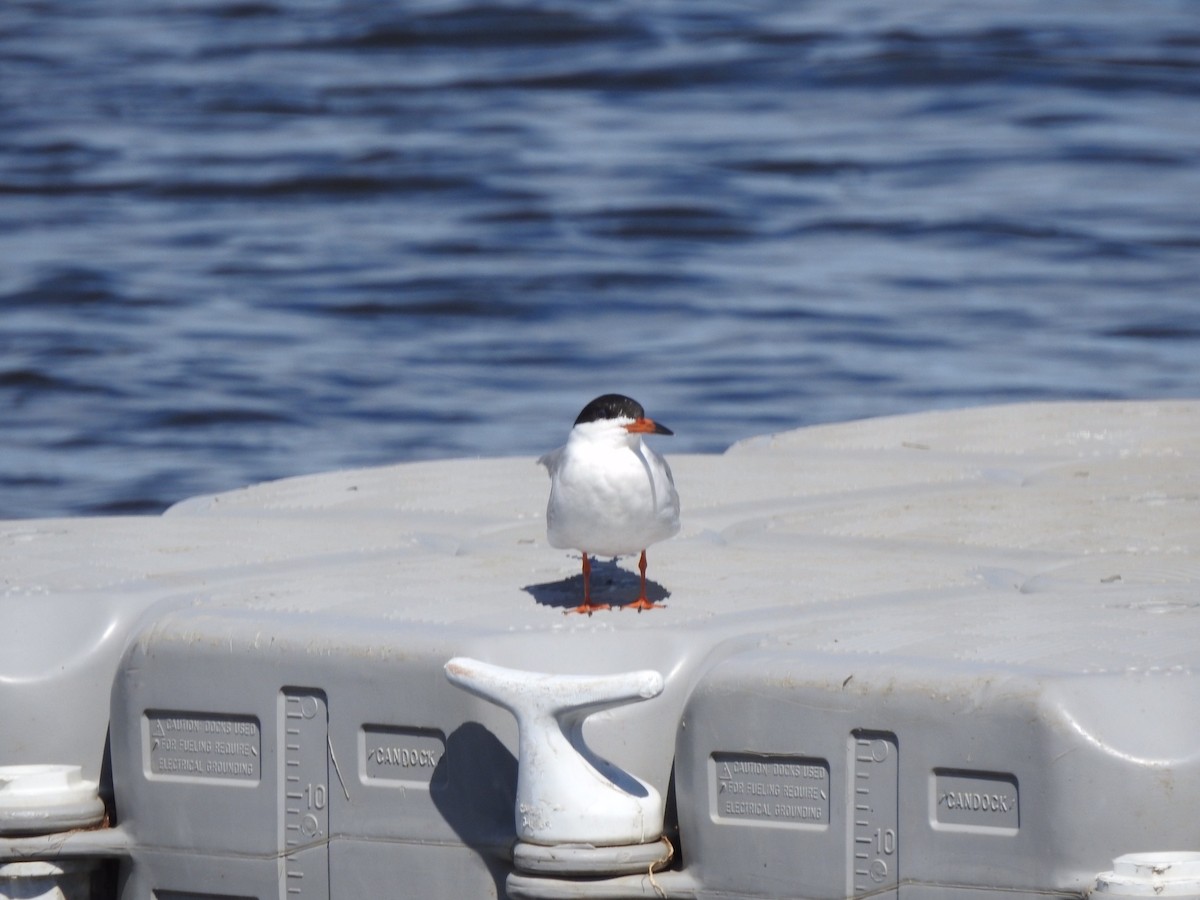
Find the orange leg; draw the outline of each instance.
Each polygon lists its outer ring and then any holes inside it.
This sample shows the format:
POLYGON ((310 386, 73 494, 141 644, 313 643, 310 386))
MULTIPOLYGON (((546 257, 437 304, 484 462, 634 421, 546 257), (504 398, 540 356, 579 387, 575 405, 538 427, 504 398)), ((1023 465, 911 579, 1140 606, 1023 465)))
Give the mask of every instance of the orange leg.
POLYGON ((582 604, 572 609, 564 610, 564 613, 574 612, 587 614, 589 616, 595 611, 610 609, 609 604, 592 604, 590 593, 590 580, 591 568, 590 561, 585 551, 582 555, 582 571, 584 595, 582 604))
POLYGON ((639 613, 643 610, 658 608, 663 608, 665 604, 651 602, 646 595, 646 573, 647 563, 646 552, 644 549, 641 554, 638 567, 640 574, 640 593, 638 598, 629 604, 625 604, 622 608, 633 608, 637 609, 639 613))

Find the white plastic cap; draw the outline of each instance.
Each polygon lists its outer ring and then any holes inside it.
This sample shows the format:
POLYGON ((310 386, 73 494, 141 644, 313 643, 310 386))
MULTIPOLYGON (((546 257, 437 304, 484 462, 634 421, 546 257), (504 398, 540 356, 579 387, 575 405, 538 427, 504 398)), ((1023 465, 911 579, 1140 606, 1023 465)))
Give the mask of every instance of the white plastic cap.
POLYGON ((1163 851, 1126 854, 1113 860, 1113 871, 1100 874, 1097 878, 1094 893, 1111 898, 1163 897, 1200 899, 1200 852, 1182 851, 1163 851))
POLYGON ((82 779, 81 767, 73 765, 33 764, 25 765, 0 766, 0 835, 27 834, 44 834, 95 826, 103 820, 104 807, 98 793, 98 784, 82 779))
POLYGON ((0 900, 87 900, 91 895, 90 880, 93 864, 86 860, 66 860, 57 862, 41 861, 28 861, 0 863, 0 900))

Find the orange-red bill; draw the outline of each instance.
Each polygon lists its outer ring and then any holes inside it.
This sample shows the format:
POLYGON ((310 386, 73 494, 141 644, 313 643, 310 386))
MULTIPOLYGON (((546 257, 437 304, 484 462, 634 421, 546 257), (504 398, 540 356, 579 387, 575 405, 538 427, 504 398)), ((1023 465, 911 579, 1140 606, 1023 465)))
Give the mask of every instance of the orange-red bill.
POLYGON ((640 418, 631 423, 624 425, 627 431, 633 433, 649 433, 667 435, 674 435, 671 430, 649 418, 640 418))

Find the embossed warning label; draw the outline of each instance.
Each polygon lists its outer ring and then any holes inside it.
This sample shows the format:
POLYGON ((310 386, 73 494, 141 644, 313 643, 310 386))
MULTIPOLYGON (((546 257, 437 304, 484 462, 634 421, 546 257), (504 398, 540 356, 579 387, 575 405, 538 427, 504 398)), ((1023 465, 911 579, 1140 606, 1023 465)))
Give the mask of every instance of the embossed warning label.
POLYGON ((256 717, 224 714, 166 711, 146 711, 143 720, 144 757, 148 776, 153 778, 204 779, 243 781, 258 781, 260 777, 261 733, 259 722, 256 717))
POLYGON ((711 755, 710 760, 712 811, 717 818, 777 825, 828 826, 830 805, 829 792, 830 779, 828 762, 823 759, 800 756, 718 752, 711 755))
POLYGON ((363 778, 367 780, 404 782, 438 786, 444 779, 443 771, 437 769, 445 752, 445 741, 441 732, 436 730, 377 725, 365 725, 360 734, 360 762, 363 778))
POLYGON ((934 817, 938 825, 998 829, 1010 832, 1019 828, 1019 792, 1016 777, 1010 774, 951 769, 936 769, 933 774, 933 793, 934 817))

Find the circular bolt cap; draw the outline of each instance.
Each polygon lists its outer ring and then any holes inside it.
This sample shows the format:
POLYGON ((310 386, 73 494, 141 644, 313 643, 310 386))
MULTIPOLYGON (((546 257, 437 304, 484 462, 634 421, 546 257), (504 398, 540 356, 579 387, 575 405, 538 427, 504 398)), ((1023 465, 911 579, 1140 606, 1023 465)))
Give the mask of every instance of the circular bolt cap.
POLYGON ((1187 851, 1172 852, 1170 851, 1126 854, 1113 860, 1113 871, 1100 874, 1097 878, 1094 893, 1114 898, 1159 897, 1200 899, 1200 853, 1187 851))
POLYGON ((98 794, 98 784, 82 779, 81 767, 72 765, 36 764, 26 765, 0 766, 0 835, 45 834, 95 826, 103 820, 104 806, 98 794))

